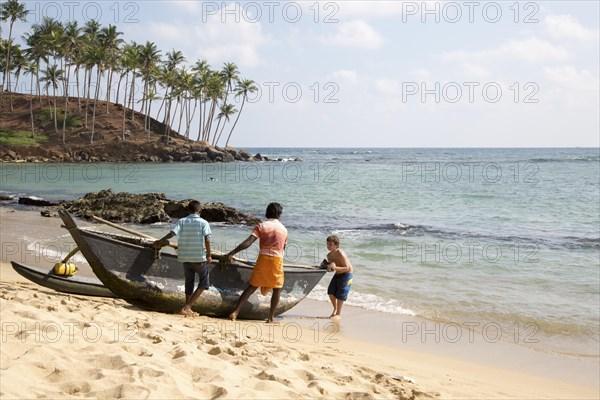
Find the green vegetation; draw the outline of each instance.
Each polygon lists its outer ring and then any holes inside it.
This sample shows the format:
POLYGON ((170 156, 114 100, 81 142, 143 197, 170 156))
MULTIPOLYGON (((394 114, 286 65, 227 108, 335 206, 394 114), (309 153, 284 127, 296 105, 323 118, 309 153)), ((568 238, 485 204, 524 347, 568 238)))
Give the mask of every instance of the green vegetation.
MULTIPOLYGON (((83 126, 82 121, 75 115, 71 113, 67 114, 66 122, 65 124, 64 117, 64 111, 59 110, 56 117, 58 124, 61 126, 65 125, 66 128, 75 127, 79 127, 83 126)), ((53 108, 44 108, 38 112, 37 117, 37 121, 42 124, 54 121, 54 112, 53 108)))
POLYGON ((47 141, 47 136, 40 134, 36 134, 34 139, 31 136, 31 131, 20 130, 16 130, 0 129, 0 144, 7 145, 33 146, 47 141))
MULTIPOLYGON (((137 111, 144 115, 144 128, 150 136, 150 114, 153 102, 160 103, 156 116, 165 127, 163 134, 168 137, 175 128, 187 138, 218 145, 222 139, 227 147, 249 94, 259 90, 254 81, 242 78, 236 63, 226 61, 221 68, 214 69, 204 60, 191 61, 186 67, 186 59, 182 52, 174 49, 164 55, 154 42, 139 43, 125 41, 115 25, 104 27, 96 20, 90 20, 80 27, 76 21, 62 22, 54 18, 46 17, 32 25, 29 31, 23 33, 24 49, 13 41, 13 23, 26 20, 29 12, 21 0, 4 0, 0 6, 0 20, 8 23, 8 39, 0 39, 0 68, 4 73, 4 88, 16 90, 21 75, 29 76, 31 89, 42 104, 42 94, 52 98, 52 120, 56 134, 62 129, 62 142, 66 141, 66 130, 69 118, 61 125, 59 109, 68 110, 70 101, 76 98, 78 109, 82 111, 83 126, 91 130, 90 142, 93 143, 96 115, 101 112, 109 114, 108 102, 123 104, 122 124, 123 140, 127 129, 126 119, 135 120, 137 111), (99 110, 98 99, 107 102, 106 110, 99 110), (238 111, 233 104, 233 98, 241 99, 241 105, 238 111), (141 89, 141 98, 136 98, 136 91, 132 87, 141 89)), ((12 95, 10 105, 13 110, 12 95)))

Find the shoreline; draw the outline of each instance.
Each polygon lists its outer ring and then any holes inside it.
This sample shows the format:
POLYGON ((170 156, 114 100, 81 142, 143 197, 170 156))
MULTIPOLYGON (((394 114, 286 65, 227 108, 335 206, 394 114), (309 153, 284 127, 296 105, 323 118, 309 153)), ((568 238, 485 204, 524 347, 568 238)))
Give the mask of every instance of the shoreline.
MULTIPOLYGON (((488 343, 476 333, 462 335, 461 339, 452 343, 449 330, 436 331, 435 322, 416 317, 391 315, 349 306, 345 309, 343 320, 337 325, 320 316, 328 313, 330 304, 305 298, 298 306, 286 313, 281 321, 284 329, 291 333, 300 328, 301 336, 307 340, 299 340, 302 352, 310 355, 321 350, 310 347, 317 344, 329 346, 337 352, 353 351, 352 363, 374 363, 378 366, 379 360, 387 360, 401 373, 414 379, 423 393, 440 393, 442 397, 483 397, 598 398, 600 386, 597 377, 600 370, 599 364, 540 352, 517 344, 504 342, 488 343), (326 339, 336 339, 338 342, 324 343, 326 339)), ((2 266, 0 270, 0 282, 16 282, 20 276, 6 263, 12 259, 39 266, 48 266, 50 257, 36 255, 27 247, 33 238, 40 240, 66 234, 57 218, 46 218, 42 227, 36 220, 43 217, 34 216, 34 211, 0 207, 0 219, 2 223, 2 266)), ((177 316, 155 313, 137 309, 120 300, 114 300, 118 305, 116 313, 137 313, 151 319, 157 318, 167 324, 176 325, 180 322, 184 324, 200 325, 221 332, 223 320, 205 317, 198 320, 187 319, 180 321, 177 316)), ((52 307, 66 295, 28 283, 23 288, 26 298, 36 298, 36 293, 43 293, 47 300, 42 307, 52 307)), ((10 314, 14 305, 9 300, 2 309, 3 321, 14 319, 20 323, 28 323, 25 318, 10 314)), ((267 331, 258 321, 240 321, 235 329, 267 331)), ((83 296, 68 296, 77 298, 84 310, 97 301, 83 296)), ((289 346, 289 341, 281 337, 272 345, 289 346)), ((397 383, 411 386, 411 382, 391 380, 397 383)), ((83 265, 80 274, 85 275, 90 273, 83 265)), ((315 393, 306 392, 306 397, 315 397, 315 393)), ((336 398, 336 391, 325 391, 336 398)), ((229 389, 227 398, 235 393, 229 389)), ((107 314, 106 324, 112 318, 107 314)), ((73 361, 77 359, 77 355, 72 353, 73 361)), ((257 398, 268 395, 261 392, 257 398)), ((231 329, 223 325, 226 332, 231 329)), ((3 364, 7 358, 2 355, 3 364)), ((391 376, 388 371, 383 376, 391 376)), ((373 397, 381 397, 374 392, 373 397)), ((18 303, 18 307, 27 305, 18 303)))

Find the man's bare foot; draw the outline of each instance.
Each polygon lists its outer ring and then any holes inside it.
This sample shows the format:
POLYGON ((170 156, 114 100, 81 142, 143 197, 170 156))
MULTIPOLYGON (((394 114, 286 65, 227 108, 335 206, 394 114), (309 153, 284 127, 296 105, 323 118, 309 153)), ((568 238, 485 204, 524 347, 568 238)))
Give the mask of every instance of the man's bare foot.
POLYGON ((194 317, 199 316, 199 314, 190 309, 184 308, 178 313, 187 317, 194 317))
POLYGON ((230 314, 228 318, 232 321, 236 321, 237 317, 237 313, 234 312, 230 314))
POLYGON ((331 316, 330 315, 330 319, 334 321, 338 321, 341 320, 341 315, 337 314, 335 314, 331 316))

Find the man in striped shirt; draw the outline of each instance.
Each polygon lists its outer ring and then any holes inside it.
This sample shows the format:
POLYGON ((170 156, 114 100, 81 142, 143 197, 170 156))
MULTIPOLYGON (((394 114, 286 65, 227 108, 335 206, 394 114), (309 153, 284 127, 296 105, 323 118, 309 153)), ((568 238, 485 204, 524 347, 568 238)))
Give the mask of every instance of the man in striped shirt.
POLYGON ((208 222, 200 217, 201 209, 201 203, 193 199, 188 205, 189 216, 180 219, 173 227, 170 232, 161 239, 155 242, 154 246, 158 248, 168 245, 170 238, 179 235, 178 248, 178 261, 183 263, 185 278, 185 284, 186 304, 179 313, 186 316, 195 316, 199 315, 190 308, 196 301, 205 289, 209 289, 209 284, 208 264, 212 262, 211 253, 210 240, 211 230, 208 222), (199 283, 195 291, 194 290, 196 273, 199 278, 199 283))

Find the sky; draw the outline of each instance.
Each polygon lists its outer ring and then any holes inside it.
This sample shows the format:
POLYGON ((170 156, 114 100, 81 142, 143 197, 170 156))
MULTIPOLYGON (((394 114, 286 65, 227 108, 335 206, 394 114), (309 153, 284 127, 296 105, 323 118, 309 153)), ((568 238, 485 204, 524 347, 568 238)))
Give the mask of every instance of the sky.
POLYGON ((236 62, 242 77, 256 81, 259 91, 248 99, 230 144, 237 147, 600 147, 599 1, 243 1, 108 1, 25 1, 30 12, 27 24, 15 24, 15 37, 46 16, 83 23, 96 17, 103 25, 116 24, 126 41, 155 42, 163 54, 174 49, 183 51, 190 65, 203 58, 214 68, 220 68, 224 62, 236 62))

